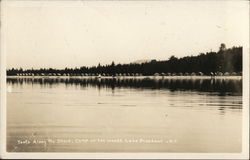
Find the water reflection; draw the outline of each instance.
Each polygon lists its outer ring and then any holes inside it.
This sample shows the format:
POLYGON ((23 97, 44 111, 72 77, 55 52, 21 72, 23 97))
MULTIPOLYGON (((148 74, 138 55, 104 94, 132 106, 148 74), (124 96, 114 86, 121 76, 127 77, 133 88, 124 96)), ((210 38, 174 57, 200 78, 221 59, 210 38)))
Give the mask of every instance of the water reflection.
POLYGON ((31 85, 35 84, 39 84, 46 87, 46 86, 51 87, 54 85, 62 84, 63 82, 66 86, 72 85, 79 86, 84 88, 89 86, 96 87, 99 89, 106 88, 110 88, 113 90, 116 88, 124 88, 147 89, 167 89, 171 91, 189 91, 210 92, 214 92, 219 94, 217 95, 242 95, 242 81, 238 79, 152 79, 148 78, 140 79, 133 78, 121 79, 111 79, 113 78, 108 79, 88 78, 7 78, 7 83, 14 85, 31 84, 31 85))
POLYGON ((237 79, 192 79, 140 78, 119 78, 115 79, 101 78, 67 78, 63 77, 59 78, 41 78, 37 77, 31 78, 20 78, 10 77, 7 79, 8 87, 12 89, 7 94, 7 150, 10 152, 174 152, 227 153, 241 152, 242 110, 242 81, 237 79), (82 139, 139 139, 141 138, 148 139, 177 140, 177 143, 148 144, 142 143, 70 143, 82 139), (20 144, 17 140, 32 140, 46 141, 46 145, 33 143, 27 144, 20 144), (51 143, 51 140, 59 140, 71 140, 69 143, 51 143))

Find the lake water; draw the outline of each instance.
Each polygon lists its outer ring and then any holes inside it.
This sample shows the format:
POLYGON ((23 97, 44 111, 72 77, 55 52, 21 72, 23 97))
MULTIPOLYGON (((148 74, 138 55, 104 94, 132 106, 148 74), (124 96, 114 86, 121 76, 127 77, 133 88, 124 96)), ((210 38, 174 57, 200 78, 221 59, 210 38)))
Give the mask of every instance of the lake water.
POLYGON ((153 79, 118 79, 74 78, 7 78, 7 151, 10 152, 193 152, 208 153, 221 152, 226 153, 241 152, 242 116, 242 81, 237 79, 153 79))

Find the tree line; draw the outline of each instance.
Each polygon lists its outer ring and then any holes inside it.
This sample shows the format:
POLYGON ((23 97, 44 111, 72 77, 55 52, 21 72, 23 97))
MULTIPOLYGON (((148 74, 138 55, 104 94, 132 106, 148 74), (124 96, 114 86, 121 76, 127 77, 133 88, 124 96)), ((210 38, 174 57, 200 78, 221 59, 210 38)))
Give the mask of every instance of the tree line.
POLYGON ((32 69, 23 69, 21 68, 17 69, 13 68, 7 70, 7 76, 24 75, 73 75, 77 76, 94 75, 107 75, 111 76, 118 75, 153 75, 157 74, 172 75, 184 75, 197 74, 208 75, 222 73, 220 74, 227 73, 242 74, 242 46, 238 47, 226 48, 225 44, 221 44, 219 50, 216 52, 212 51, 205 53, 201 53, 196 56, 188 56, 179 58, 172 56, 167 60, 158 61, 156 60, 152 60, 149 62, 142 63, 140 64, 136 63, 124 64, 116 64, 113 62, 107 65, 101 65, 100 62, 97 66, 87 67, 85 66, 73 68, 57 69, 50 68, 32 69))

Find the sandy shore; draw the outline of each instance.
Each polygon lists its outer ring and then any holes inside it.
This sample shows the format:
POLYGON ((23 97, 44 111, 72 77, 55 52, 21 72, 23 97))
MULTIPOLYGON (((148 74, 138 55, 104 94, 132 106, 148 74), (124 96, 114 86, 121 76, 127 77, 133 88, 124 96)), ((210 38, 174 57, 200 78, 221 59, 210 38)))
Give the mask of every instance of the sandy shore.
POLYGON ((35 79, 46 78, 55 78, 66 79, 71 78, 88 79, 93 79, 97 78, 102 79, 113 79, 111 78, 118 79, 212 79, 210 78, 217 79, 236 79, 241 80, 242 78, 242 76, 212 76, 214 77, 208 76, 118 76, 114 77, 110 76, 100 76, 102 77, 94 76, 7 76, 7 78, 31 78, 35 79))

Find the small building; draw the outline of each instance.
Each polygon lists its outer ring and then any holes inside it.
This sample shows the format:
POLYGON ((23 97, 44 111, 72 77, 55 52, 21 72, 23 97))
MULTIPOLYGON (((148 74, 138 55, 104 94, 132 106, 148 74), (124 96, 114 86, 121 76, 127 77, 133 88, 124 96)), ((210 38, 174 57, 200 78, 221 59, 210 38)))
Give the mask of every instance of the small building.
POLYGON ((225 71, 224 76, 229 76, 230 75, 227 71, 226 73, 225 71))
POLYGON ((184 76, 189 76, 189 74, 190 73, 186 72, 185 71, 184 76))
POLYGON ((201 72, 197 72, 199 73, 197 75, 201 76, 205 75, 201 72))
POLYGON ((159 73, 155 73, 154 76, 159 76, 159 73))
POLYGON ((217 72, 216 75, 219 76, 223 76, 223 73, 221 72, 217 72))
POLYGON ((231 74, 232 76, 236 76, 238 74, 236 72, 232 72, 231 74))
POLYGON ((197 73, 193 72, 192 71, 191 76, 196 76, 196 74, 197 73))
POLYGON ((178 76, 183 76, 183 73, 181 71, 179 74, 178 72, 178 76))
POLYGON ((176 73, 175 72, 170 75, 175 76, 176 76, 176 73))

